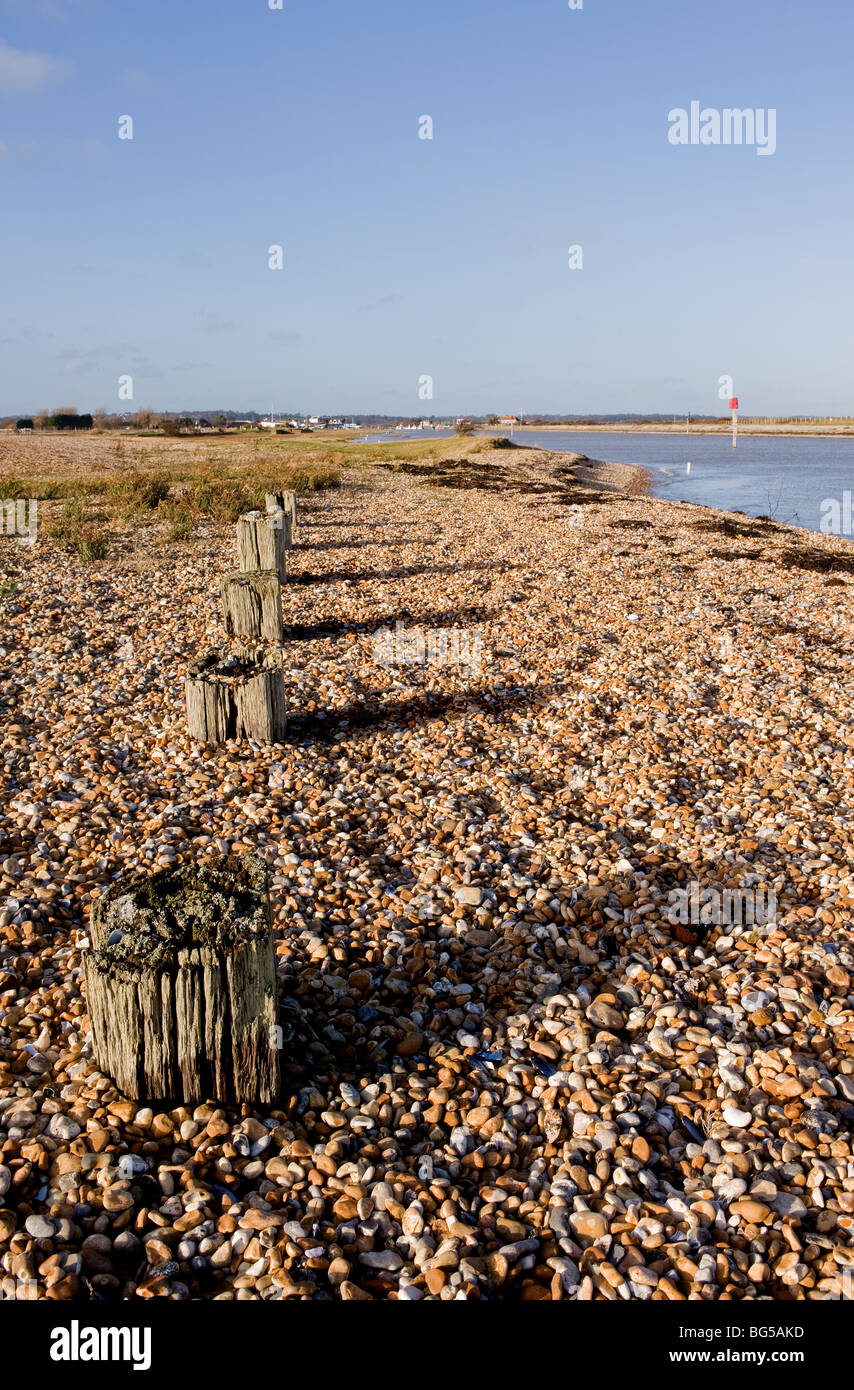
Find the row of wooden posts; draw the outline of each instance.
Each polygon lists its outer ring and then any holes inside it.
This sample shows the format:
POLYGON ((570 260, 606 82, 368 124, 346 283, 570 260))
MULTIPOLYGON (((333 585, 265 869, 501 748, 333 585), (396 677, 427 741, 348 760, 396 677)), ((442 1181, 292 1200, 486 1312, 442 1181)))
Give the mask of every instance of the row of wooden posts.
POLYGON ((220 585, 225 631, 233 643, 227 651, 211 651, 189 666, 186 679, 187 716, 189 735, 200 742, 221 743, 234 738, 249 738, 265 745, 284 741, 287 724, 282 643, 284 639, 281 589, 287 578, 287 553, 293 546, 297 520, 296 497, 292 490, 265 495, 266 512, 254 511, 240 517, 237 526, 238 571, 225 577, 220 585))
MULTIPOLYGON (((95 1059, 128 1098, 158 1102, 179 1099, 190 1105, 207 1098, 226 1103, 272 1104, 280 1097, 281 1077, 277 989, 271 908, 266 867, 261 860, 246 856, 148 873, 135 871, 119 876, 93 904, 90 920, 91 945, 83 957, 95 1059)), ((244 736, 265 743, 282 742, 286 730, 281 589, 287 578, 286 557, 293 544, 297 521, 295 493, 282 492, 266 495, 266 509, 241 516, 237 526, 238 569, 220 582, 224 625, 230 645, 191 664, 186 679, 187 718, 191 737, 210 744, 244 736)))

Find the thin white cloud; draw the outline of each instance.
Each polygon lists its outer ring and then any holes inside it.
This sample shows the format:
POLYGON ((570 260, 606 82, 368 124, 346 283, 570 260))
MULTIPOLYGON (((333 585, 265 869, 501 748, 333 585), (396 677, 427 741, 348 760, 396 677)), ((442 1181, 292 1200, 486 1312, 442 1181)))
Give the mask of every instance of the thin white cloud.
POLYGON ((67 70, 67 64, 46 54, 33 51, 16 50, 0 39, 0 93, 18 92, 27 93, 38 91, 49 82, 62 76, 67 70))

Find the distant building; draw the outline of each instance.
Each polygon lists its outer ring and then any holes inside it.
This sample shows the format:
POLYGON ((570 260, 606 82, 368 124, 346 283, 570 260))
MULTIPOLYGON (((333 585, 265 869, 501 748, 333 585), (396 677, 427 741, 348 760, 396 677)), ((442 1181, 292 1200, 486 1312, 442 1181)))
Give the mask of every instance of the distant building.
POLYGON ((499 417, 499 424, 503 426, 507 426, 511 427, 519 425, 518 417, 514 415, 507 415, 509 416, 499 417))

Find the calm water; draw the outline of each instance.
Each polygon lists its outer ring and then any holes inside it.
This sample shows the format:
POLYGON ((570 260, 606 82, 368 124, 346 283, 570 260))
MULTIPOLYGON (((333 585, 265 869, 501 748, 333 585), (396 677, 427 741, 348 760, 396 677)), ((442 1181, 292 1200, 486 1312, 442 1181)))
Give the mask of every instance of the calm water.
MULTIPOLYGON (((513 437, 519 444, 530 444, 552 450, 583 453, 592 458, 645 466, 653 478, 653 495, 728 510, 739 510, 751 516, 768 515, 779 521, 814 530, 820 530, 822 500, 835 497, 842 506, 843 492, 854 490, 854 438, 741 437, 736 451, 729 436, 689 434, 645 435, 579 431, 530 431, 516 431, 513 437)), ((396 433, 390 436, 374 436, 376 440, 400 440, 421 436, 396 433)))
POLYGON ((434 430, 396 431, 360 436, 357 442, 365 443, 406 442, 406 441, 450 437, 456 433, 453 429, 442 429, 434 430))

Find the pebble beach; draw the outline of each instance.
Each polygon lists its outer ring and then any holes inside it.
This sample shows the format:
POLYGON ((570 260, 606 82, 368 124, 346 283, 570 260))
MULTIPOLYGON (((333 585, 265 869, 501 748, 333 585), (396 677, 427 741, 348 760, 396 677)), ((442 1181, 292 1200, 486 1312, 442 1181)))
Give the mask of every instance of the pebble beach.
MULTIPOLYGON (((645 495, 643 472, 547 451, 493 448, 456 467, 412 464, 403 449, 345 472, 341 488, 303 498, 284 596, 287 743, 197 745, 187 736, 183 681, 188 664, 223 641, 218 583, 235 564, 234 526, 204 524, 189 542, 170 542, 156 524, 125 531, 106 560, 85 563, 50 544, 0 538, 0 1284, 3 1298, 67 1300, 827 1300, 854 1296, 854 834, 851 811, 854 545, 645 495), (81 960, 92 903, 118 874, 228 854, 260 856, 268 869, 276 932, 284 1090, 278 1109, 148 1106, 123 1097, 93 1059, 81 960), (771 920, 674 924, 672 896, 695 885, 708 892, 774 892, 771 920), (378 660, 377 633, 463 633, 478 662, 418 665, 378 660)), ((23 443, 3 440, 2 468, 14 473, 23 443)), ((57 475, 78 465, 72 440, 57 475)))

